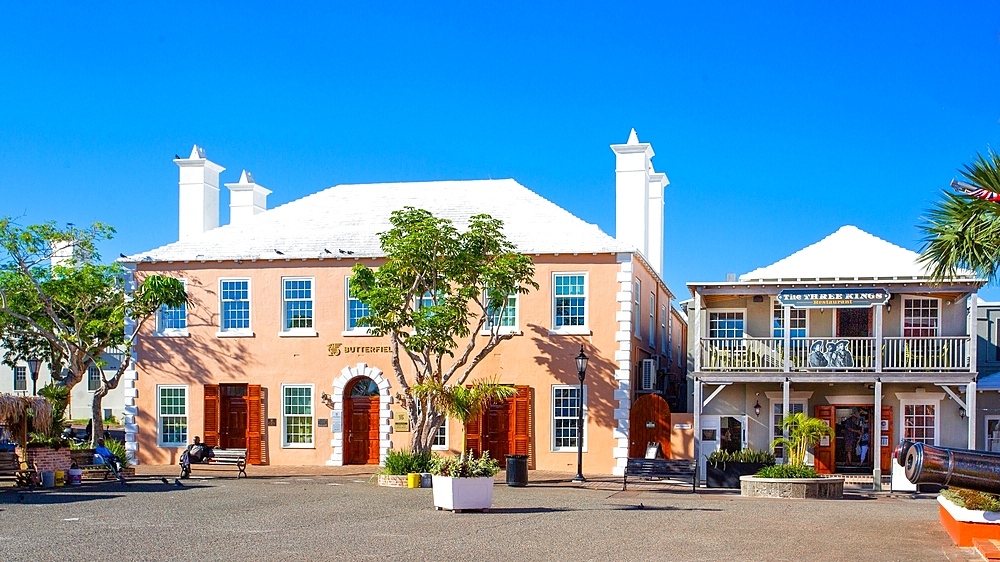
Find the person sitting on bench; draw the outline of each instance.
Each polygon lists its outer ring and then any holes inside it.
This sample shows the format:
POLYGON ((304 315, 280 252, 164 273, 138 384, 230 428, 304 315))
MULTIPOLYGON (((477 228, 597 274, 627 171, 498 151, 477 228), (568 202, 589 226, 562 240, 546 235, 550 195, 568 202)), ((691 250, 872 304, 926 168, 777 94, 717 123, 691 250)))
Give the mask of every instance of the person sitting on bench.
POLYGON ((99 439, 94 454, 95 463, 102 464, 107 467, 116 478, 123 481, 123 477, 120 475, 121 465, 120 461, 117 456, 110 451, 105 445, 105 439, 99 439))
POLYGON ((201 442, 199 437, 195 435, 193 444, 189 445, 185 451, 181 454, 180 464, 184 470, 185 475, 190 473, 190 465, 193 463, 206 463, 213 455, 212 449, 201 442))

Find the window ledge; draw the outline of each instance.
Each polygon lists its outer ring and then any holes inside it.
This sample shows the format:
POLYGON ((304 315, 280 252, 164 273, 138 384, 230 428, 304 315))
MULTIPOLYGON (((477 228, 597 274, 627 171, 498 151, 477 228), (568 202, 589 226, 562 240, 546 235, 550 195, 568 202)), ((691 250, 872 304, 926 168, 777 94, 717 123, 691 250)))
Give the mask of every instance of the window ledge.
POLYGON ((168 338, 185 337, 189 337, 190 333, 186 330, 180 330, 176 331, 170 331, 156 332, 152 335, 157 338, 168 338))
MULTIPOLYGON (((504 329, 501 329, 496 332, 500 335, 523 335, 523 332, 521 330, 513 328, 508 328, 504 329)), ((481 336, 488 336, 492 334, 492 330, 482 330, 480 333, 481 336)))
POLYGON ((251 337, 255 337, 255 334, 251 331, 220 331, 216 333, 216 337, 221 338, 228 338, 251 337))
POLYGON ((359 328, 361 329, 347 330, 343 331, 341 334, 342 337, 371 337, 375 336, 373 335, 368 328, 359 328))
POLYGON ((432 446, 431 449, 433 451, 450 451, 450 448, 446 446, 432 446))
POLYGON ((281 337, 318 337, 318 333, 314 330, 310 329, 298 329, 296 330, 292 330, 279 332, 277 336, 281 337))
POLYGON ((310 445, 287 444, 283 444, 282 447, 284 449, 316 449, 315 445, 310 444, 310 445))
POLYGON ((547 335, 592 335, 591 330, 587 327, 575 326, 573 327, 563 327, 549 330, 547 335))

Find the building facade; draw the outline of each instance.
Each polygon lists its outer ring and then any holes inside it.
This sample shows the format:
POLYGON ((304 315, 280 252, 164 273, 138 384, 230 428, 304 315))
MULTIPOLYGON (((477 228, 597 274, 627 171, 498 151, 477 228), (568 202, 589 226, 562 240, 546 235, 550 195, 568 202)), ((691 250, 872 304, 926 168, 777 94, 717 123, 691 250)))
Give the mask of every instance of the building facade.
POLYGON ((1000 452, 1000 339, 997 332, 1000 327, 1000 302, 986 302, 980 300, 976 308, 978 315, 978 330, 979 342, 977 346, 978 357, 977 366, 978 373, 975 418, 978 425, 976 449, 996 452, 1000 452))
POLYGON ((692 299, 686 303, 693 334, 689 342, 691 406, 694 414, 696 449, 699 460, 716 449, 767 448, 775 438, 784 435, 779 423, 788 414, 800 412, 825 420, 835 432, 812 451, 806 461, 822 473, 870 474, 878 487, 883 473, 888 475, 892 449, 901 438, 954 448, 977 442, 976 423, 965 413, 976 411, 977 345, 972 321, 976 316, 977 291, 984 281, 968 274, 946 283, 932 282, 915 254, 848 225, 826 238, 778 262, 725 282, 689 282, 692 299))
MULTIPOLYGON (((629 427, 633 401, 648 393, 664 402, 672 377, 684 359, 670 352, 684 340, 685 324, 671 314, 673 296, 662 280, 664 175, 653 171, 651 145, 639 143, 634 131, 626 144, 615 145, 618 224, 629 229, 613 238, 511 180, 339 185, 268 211, 266 190, 244 171, 239 182, 225 185, 231 192, 231 224, 218 227, 219 172, 223 171, 196 146, 190 157, 174 160, 180 168, 180 241, 124 259, 136 280, 153 273, 183 280, 192 305, 164 311, 137 339, 135 368, 126 375, 126 446, 141 463, 174 463, 195 434, 214 446, 247 448, 250 462, 286 465, 333 465, 381 463, 390 449, 409 447, 409 425, 390 358, 388 338, 375 337, 359 324, 367 309, 349 294, 351 268, 358 262, 377 268, 384 260, 377 233, 388 230, 390 213, 408 206, 425 209, 462 227, 472 214, 486 213, 503 220, 505 233, 519 251, 532 256, 539 290, 511 297, 491 328, 515 334, 478 365, 472 378, 494 376, 518 389, 517 397, 496 406, 466 429, 470 446, 500 457, 508 453, 530 454, 530 468, 574 471, 578 438, 582 438, 585 469, 594 472, 621 474, 631 445, 629 427), (574 358, 583 349, 590 359, 581 396, 574 358), (581 407, 585 417, 583 436, 577 436, 576 420, 581 407)), ((433 448, 444 451, 460 450, 462 430, 452 421, 440 429, 433 448)))
MULTIPOLYGON (((107 377, 111 377, 120 365, 120 358, 113 354, 106 354, 102 359, 107 363, 103 368, 94 366, 89 369, 86 377, 72 389, 67 414, 68 419, 82 420, 91 418, 94 391, 99 388, 102 372, 107 377)), ((20 395, 32 395, 36 388, 40 389, 51 382, 51 376, 47 364, 41 363, 37 376, 37 380, 33 380, 27 361, 19 361, 17 366, 13 369, 6 365, 0 364, 0 393, 20 395)), ((124 390, 120 387, 109 392, 102 400, 103 415, 105 419, 114 418, 118 423, 122 421, 124 413, 124 390)), ((0 357, 6 351, 0 347, 0 357)))

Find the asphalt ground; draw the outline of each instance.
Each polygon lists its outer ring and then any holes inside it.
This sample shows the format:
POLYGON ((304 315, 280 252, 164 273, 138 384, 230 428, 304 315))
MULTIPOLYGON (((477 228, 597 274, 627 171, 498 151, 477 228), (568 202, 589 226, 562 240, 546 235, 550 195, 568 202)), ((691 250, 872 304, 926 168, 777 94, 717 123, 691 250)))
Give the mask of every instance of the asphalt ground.
POLYGON ((955 548, 938 522, 938 505, 933 498, 853 492, 844 500, 772 500, 741 498, 738 493, 713 491, 693 494, 686 487, 652 484, 622 492, 618 480, 606 478, 590 482, 588 488, 568 483, 573 474, 530 472, 528 488, 508 488, 499 474, 492 508, 488 513, 454 513, 434 510, 430 489, 385 488, 375 485, 369 468, 250 467, 251 478, 237 480, 232 472, 207 473, 175 483, 175 467, 142 467, 127 487, 115 482, 86 482, 81 486, 28 491, 0 485, 0 561, 6 561, 253 560, 736 560, 965 561, 979 559, 972 550, 955 548))

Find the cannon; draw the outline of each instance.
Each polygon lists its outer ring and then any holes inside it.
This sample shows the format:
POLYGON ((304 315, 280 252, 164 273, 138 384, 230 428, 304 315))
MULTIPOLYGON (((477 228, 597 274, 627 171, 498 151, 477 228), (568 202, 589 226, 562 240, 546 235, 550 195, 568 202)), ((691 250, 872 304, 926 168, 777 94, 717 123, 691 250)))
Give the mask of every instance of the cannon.
POLYGON ((1000 494, 1000 453, 995 453, 930 446, 922 443, 913 443, 906 447, 902 441, 897 450, 905 451, 905 461, 903 465, 907 479, 914 484, 935 484, 965 488, 982 492, 1000 494))

